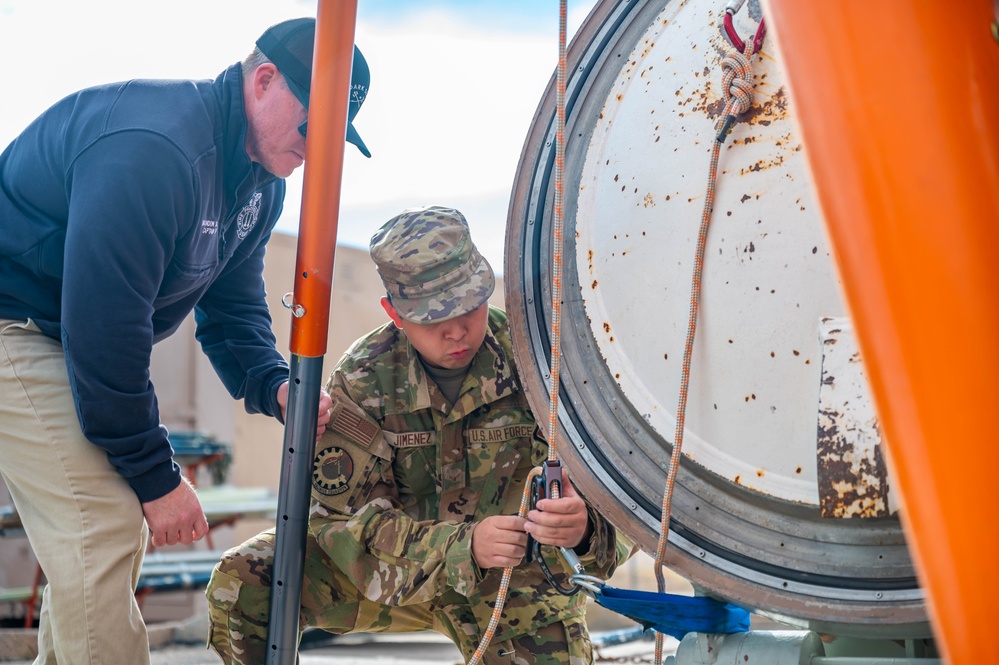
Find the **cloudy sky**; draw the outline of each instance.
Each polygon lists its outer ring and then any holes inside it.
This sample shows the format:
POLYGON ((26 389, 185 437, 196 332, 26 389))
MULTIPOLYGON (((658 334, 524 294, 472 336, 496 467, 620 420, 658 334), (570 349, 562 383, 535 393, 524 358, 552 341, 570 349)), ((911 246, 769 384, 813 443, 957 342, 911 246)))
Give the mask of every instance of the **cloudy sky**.
MULTIPOLYGON (((369 96, 354 124, 374 156, 369 160, 347 145, 338 242, 363 247, 378 225, 405 207, 440 204, 456 206, 470 219, 475 240, 494 267, 501 271, 507 207, 518 160, 535 111, 558 62, 558 0, 359 0, 356 41, 369 62, 372 78, 369 96)), ((266 26, 290 17, 316 15, 316 0, 173 0, 165 4, 125 0, 0 0, 0 58, 7 64, 5 90, 0 97, 0 148, 5 147, 37 114, 62 97, 82 87, 131 78, 210 78, 245 55, 266 26)), ((301 169, 289 181, 289 196, 279 228, 295 234, 299 221, 301 169)), ((569 37, 595 5, 595 0, 569 0, 569 37)))

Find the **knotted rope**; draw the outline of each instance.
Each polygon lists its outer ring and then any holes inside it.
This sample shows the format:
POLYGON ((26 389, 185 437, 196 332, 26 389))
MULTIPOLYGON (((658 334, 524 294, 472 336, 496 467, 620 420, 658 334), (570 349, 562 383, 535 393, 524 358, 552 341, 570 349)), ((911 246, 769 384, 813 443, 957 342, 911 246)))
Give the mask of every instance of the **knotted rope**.
MULTIPOLYGON (((692 352, 698 314, 704 255, 709 224, 713 211, 720 149, 737 117, 752 106, 754 76, 750 62, 754 47, 754 40, 746 40, 744 53, 734 52, 724 58, 721 64, 723 70, 722 85, 726 101, 723 113, 715 125, 716 136, 713 144, 706 195, 699 229, 692 277, 689 316, 683 359, 675 435, 662 505, 660 535, 655 562, 655 569, 658 591, 665 594, 665 579, 664 572, 672 499, 676 478, 681 459, 692 352)), ((663 648, 664 634, 657 631, 655 645, 655 663, 663 662, 663 648)))

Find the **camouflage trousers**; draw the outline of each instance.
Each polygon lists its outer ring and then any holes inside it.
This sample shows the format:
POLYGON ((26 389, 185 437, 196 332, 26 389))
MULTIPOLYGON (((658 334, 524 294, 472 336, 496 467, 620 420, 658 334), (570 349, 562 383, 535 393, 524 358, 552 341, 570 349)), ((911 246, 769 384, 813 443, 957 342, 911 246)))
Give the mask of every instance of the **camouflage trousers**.
MULTIPOLYGON (((482 635, 470 607, 461 595, 452 593, 453 598, 430 603, 401 606, 388 606, 366 600, 309 534, 307 542, 299 624, 302 630, 310 626, 335 634, 345 634, 353 632, 395 633, 434 630, 454 641, 467 663, 478 647, 482 635)), ((228 664, 261 665, 265 662, 275 533, 271 529, 226 552, 214 570, 206 592, 210 618, 209 646, 228 664)), ((577 615, 501 642, 491 642, 481 661, 487 665, 588 665, 593 662, 591 644, 584 617, 577 615)))

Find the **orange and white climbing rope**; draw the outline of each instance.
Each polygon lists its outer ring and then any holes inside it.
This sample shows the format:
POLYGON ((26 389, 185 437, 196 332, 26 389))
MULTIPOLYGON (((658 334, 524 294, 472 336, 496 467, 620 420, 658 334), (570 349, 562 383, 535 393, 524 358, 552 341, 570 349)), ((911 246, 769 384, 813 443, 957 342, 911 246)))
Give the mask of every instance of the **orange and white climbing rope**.
POLYGON ((549 398, 549 460, 558 460, 557 447, 559 427, 558 414, 559 374, 561 358, 560 347, 561 319, 562 267, 564 200, 565 118, 566 60, 566 17, 567 13, 566 0, 560 0, 559 33, 559 44, 556 93, 556 134, 555 185, 553 215, 553 236, 551 302, 551 371, 549 398))
MULTIPOLYGON (((556 142, 552 279, 551 334, 551 373, 548 441, 549 445, 548 461, 557 461, 559 372, 560 355, 562 267, 564 185, 566 56, 566 46, 567 0, 559 0, 559 36, 556 95, 556 142)), ((494 636, 505 605, 512 569, 507 567, 503 573, 495 605, 487 628, 468 665, 478 665, 494 636)), ((540 467, 531 470, 525 483, 525 488, 518 515, 525 518, 529 508, 532 480, 543 472, 540 467)), ((559 498, 558 485, 545 488, 551 498, 559 498)))
MULTIPOLYGON (((655 570, 658 592, 665 593, 664 569, 673 492, 681 458, 692 353, 700 301, 701 282, 707 235, 714 205, 720 149, 734 121, 751 106, 753 94, 753 74, 751 60, 756 40, 746 40, 743 53, 733 52, 722 60, 723 77, 722 86, 726 101, 724 111, 715 126, 716 137, 712 149, 706 195, 699 228, 691 284, 689 317, 683 357, 675 433, 662 505, 660 534, 655 561, 655 570)), ((663 633, 656 632, 655 663, 663 663, 663 633)))

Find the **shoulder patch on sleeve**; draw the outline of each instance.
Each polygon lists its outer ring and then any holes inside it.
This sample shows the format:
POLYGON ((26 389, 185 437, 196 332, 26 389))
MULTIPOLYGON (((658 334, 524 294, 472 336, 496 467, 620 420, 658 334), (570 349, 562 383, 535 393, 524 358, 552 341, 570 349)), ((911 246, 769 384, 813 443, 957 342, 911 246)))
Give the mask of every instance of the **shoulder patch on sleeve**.
POLYGON ((381 430, 380 426, 361 408, 353 402, 341 395, 334 394, 330 420, 326 428, 363 448, 369 448, 381 430))
POLYGON ((313 488, 322 495, 333 496, 346 492, 350 487, 349 483, 354 473, 354 462, 349 452, 338 447, 330 446, 318 452, 314 460, 313 473, 313 488))

